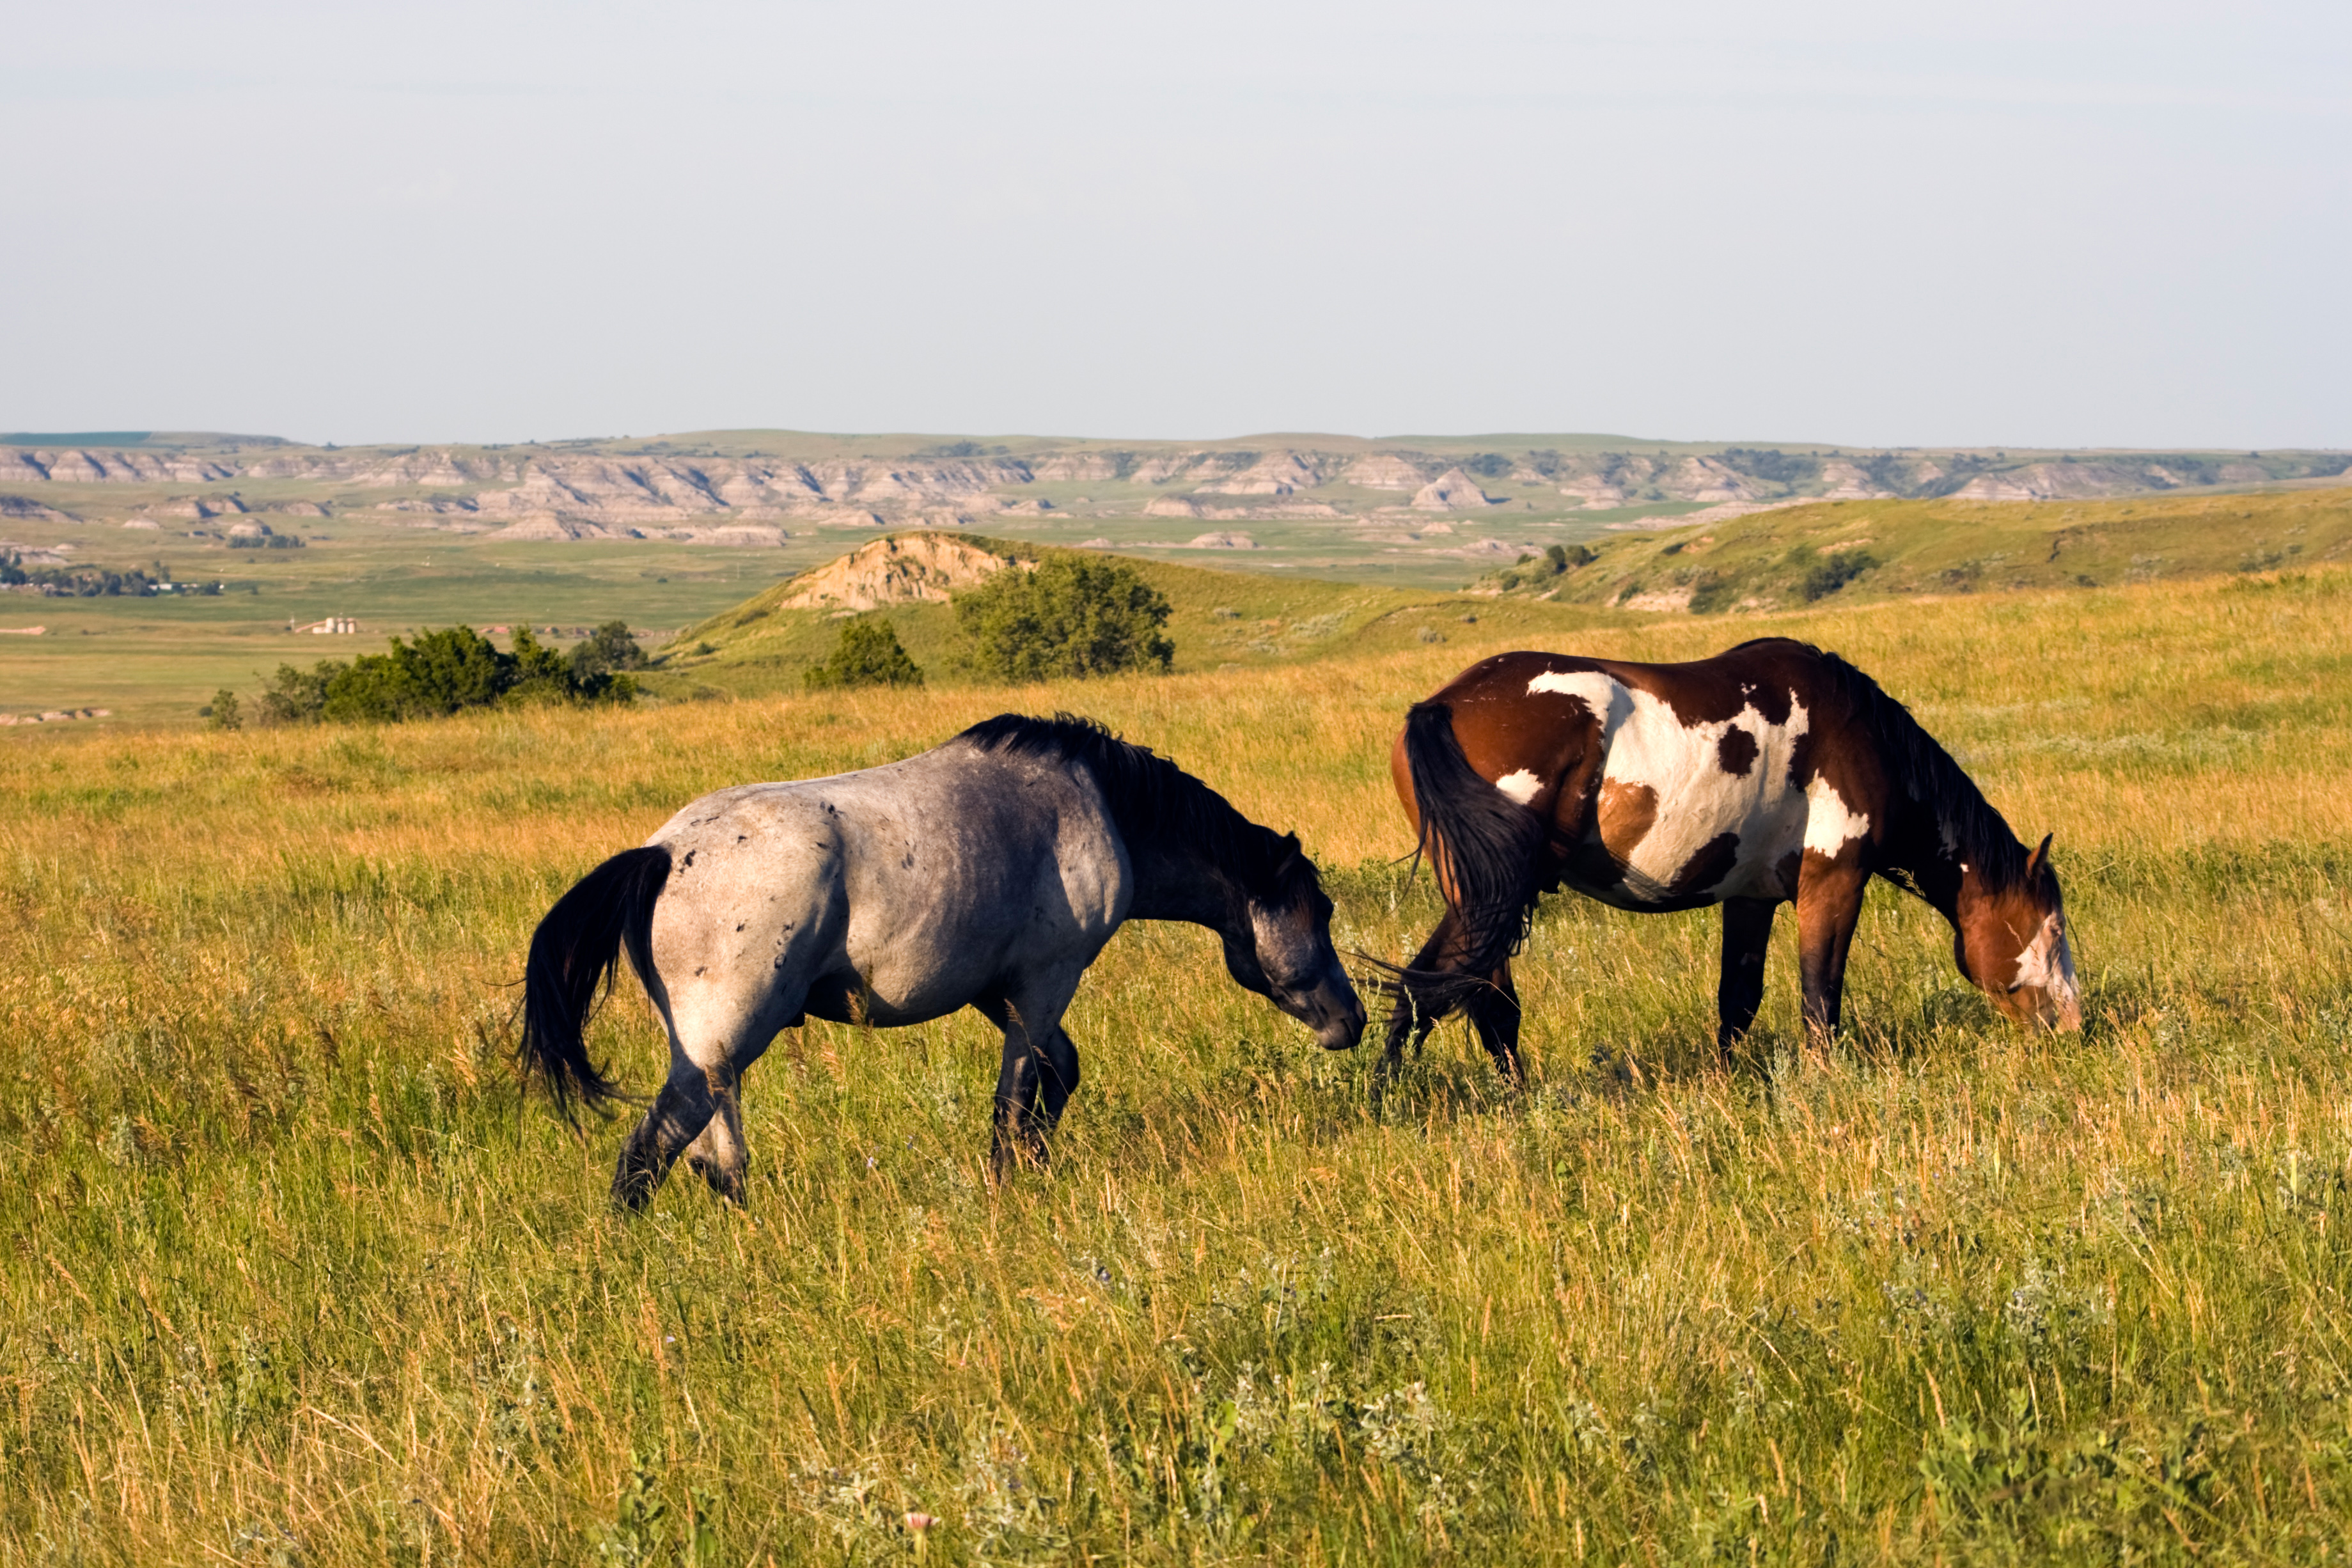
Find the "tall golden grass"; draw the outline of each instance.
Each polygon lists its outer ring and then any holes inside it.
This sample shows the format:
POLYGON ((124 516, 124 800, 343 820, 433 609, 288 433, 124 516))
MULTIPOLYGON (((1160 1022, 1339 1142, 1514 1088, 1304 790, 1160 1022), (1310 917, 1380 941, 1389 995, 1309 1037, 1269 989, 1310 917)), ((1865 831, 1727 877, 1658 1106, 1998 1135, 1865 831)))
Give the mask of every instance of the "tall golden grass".
MULTIPOLYGON (((1512 1099, 1450 1028, 1371 1117, 1365 1052, 1333 1058, 1223 977, 1212 940, 1187 928, 1131 927, 1088 978, 1069 1022, 1087 1068, 1051 1169, 992 1191, 983 1175, 993 1036, 974 1018, 887 1033, 818 1025, 787 1034, 747 1083, 751 1205, 737 1214, 681 1178, 635 1222, 604 1205, 616 1126, 575 1140, 517 1090, 506 1054, 523 942, 569 880, 716 785, 856 768, 914 752, 997 710, 1079 710, 1176 757, 1258 819, 1297 828, 1329 874, 1341 945, 1394 958, 1434 914, 1387 787, 1386 746, 1405 704, 1488 648, 1473 644, 1279 669, 1016 689, 850 694, 611 714, 527 711, 391 730, 51 737, 0 746, 0 1563, 1583 1562, 2333 1560, 2352 1500, 2351 1188, 2352 575, 2336 574, 1883 606, 1759 626, 1836 646, 1915 707, 2023 832, 2055 831, 2093 1022, 2077 1038, 2012 1034, 1951 970, 1947 932, 1900 894, 1874 894, 1856 948, 1845 1043, 1825 1058, 1799 1054, 1786 931, 1753 1052, 1727 1071, 1711 1058, 1715 921, 1548 903, 1522 968, 1534 1085, 1512 1099)), ((1672 659, 1713 650, 1719 622, 1595 631, 1578 651, 1672 659)), ((625 984, 594 1042, 648 1084, 662 1056, 646 1008, 625 984)))

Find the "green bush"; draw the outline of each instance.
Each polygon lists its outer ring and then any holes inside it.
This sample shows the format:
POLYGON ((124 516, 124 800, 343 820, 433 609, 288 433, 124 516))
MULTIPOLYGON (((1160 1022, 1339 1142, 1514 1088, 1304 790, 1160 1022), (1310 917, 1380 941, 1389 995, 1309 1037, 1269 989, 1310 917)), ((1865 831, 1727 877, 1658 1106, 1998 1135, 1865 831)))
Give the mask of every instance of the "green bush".
POLYGON ((1877 565, 1878 562, 1868 552, 1857 549, 1840 552, 1821 561, 1808 571, 1801 585, 1801 595, 1806 602, 1813 602, 1838 591, 1849 582, 1877 565))
POLYGON ((905 651, 888 620, 877 616, 861 616, 846 623, 831 656, 806 672, 805 686, 812 690, 877 685, 919 686, 924 683, 923 672, 905 651))
POLYGON ((1160 631, 1172 612, 1167 600, 1125 564, 1058 554, 1046 556, 1032 572, 1013 567, 999 572, 980 587, 955 599, 954 608, 968 662, 984 675, 1009 681, 1032 681, 1062 677, 1083 678, 1136 668, 1169 669, 1175 648, 1160 631))
POLYGON ((527 626, 517 629, 512 653, 501 652, 468 626, 421 633, 412 643, 392 637, 388 654, 362 656, 351 661, 323 660, 308 671, 282 664, 259 702, 259 715, 266 725, 316 722, 392 722, 446 715, 466 709, 523 701, 625 702, 634 700, 638 688, 633 679, 562 654, 539 644, 527 626))
POLYGON ((218 731, 239 731, 242 727, 240 702, 232 689, 225 688, 217 689, 212 701, 199 711, 207 720, 207 728, 218 731))

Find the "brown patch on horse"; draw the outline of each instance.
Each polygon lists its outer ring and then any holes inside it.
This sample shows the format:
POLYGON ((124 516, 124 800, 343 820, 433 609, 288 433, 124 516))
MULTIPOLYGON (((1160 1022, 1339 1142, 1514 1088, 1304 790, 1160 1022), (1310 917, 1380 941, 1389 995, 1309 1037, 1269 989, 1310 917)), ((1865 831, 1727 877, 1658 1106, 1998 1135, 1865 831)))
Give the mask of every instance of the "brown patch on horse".
POLYGON ((1790 851, 1782 857, 1775 868, 1780 896, 1784 899, 1793 899, 1797 896, 1804 858, 1804 852, 1801 847, 1790 851))
POLYGON ((1714 886, 1724 879, 1737 867, 1739 840, 1738 834, 1727 832, 1704 844, 1676 872, 1667 886, 1668 895, 1678 898, 1689 896, 1714 886))
POLYGON ((1648 785, 1603 781, 1595 819, 1602 845, 1612 858, 1620 863, 1627 861, 1655 824, 1658 804, 1657 791, 1648 785))
POLYGON ((1759 752, 1758 743, 1753 734, 1744 729, 1733 728, 1725 731, 1718 742, 1718 762, 1725 773, 1735 776, 1744 776, 1748 773, 1759 752))

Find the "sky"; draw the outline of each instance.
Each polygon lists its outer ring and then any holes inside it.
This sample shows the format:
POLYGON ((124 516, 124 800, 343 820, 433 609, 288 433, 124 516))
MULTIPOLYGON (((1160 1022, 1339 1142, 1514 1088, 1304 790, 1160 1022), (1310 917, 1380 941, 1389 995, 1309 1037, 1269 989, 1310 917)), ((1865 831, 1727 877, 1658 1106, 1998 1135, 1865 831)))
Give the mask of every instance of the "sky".
POLYGON ((1367 435, 1601 431, 1666 439, 1942 446, 2352 447, 2352 5, 2236 0, 1522 4, 866 0, 866 4, 314 3, 1 0, 0 430, 214 429, 338 442, 503 441, 748 427, 1197 439, 1279 430, 1367 435))

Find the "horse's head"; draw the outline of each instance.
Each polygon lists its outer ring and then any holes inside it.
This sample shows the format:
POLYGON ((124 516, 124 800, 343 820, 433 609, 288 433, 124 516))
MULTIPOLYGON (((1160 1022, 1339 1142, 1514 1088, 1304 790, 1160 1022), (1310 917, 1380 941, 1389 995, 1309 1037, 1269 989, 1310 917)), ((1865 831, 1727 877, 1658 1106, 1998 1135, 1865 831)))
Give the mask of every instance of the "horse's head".
POLYGON ((1984 990, 1998 1009, 2021 1025, 2074 1031, 2082 1027, 2080 994, 2070 948, 2060 886, 2049 858, 2051 839, 2047 835, 2028 858, 2024 875, 2014 886, 1998 889, 1977 886, 1972 872, 1963 886, 1976 894, 1963 899, 1957 925, 1956 957, 1963 973, 1984 990))
POLYGON ((1367 1021, 1367 1013, 1330 941, 1328 927, 1334 906, 1322 890, 1313 863, 1298 853, 1295 835, 1285 839, 1287 856, 1264 888, 1244 893, 1246 929, 1227 929, 1223 935, 1227 969, 1238 984, 1270 999, 1280 1010, 1307 1026, 1326 1049, 1348 1049, 1358 1044, 1367 1021))

